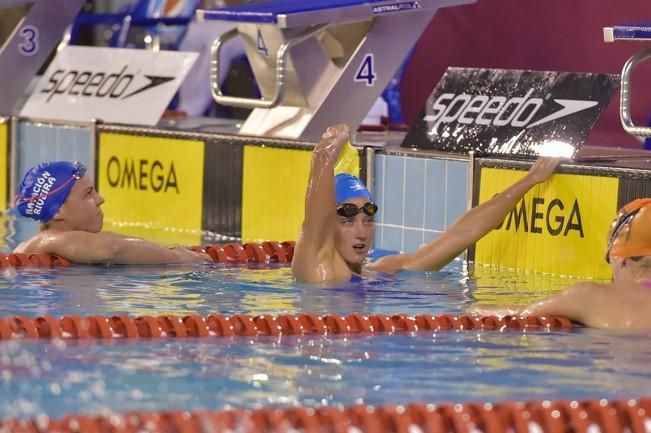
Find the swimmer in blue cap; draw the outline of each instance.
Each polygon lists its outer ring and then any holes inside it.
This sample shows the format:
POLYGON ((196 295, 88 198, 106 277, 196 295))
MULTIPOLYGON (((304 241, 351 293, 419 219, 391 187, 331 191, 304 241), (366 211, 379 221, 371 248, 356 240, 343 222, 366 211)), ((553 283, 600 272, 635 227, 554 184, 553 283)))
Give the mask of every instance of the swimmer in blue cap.
POLYGON ((374 235, 374 217, 378 209, 368 190, 358 178, 347 174, 334 175, 334 166, 345 143, 349 140, 350 132, 347 126, 340 124, 328 128, 314 149, 306 198, 305 218, 295 248, 292 270, 296 280, 306 282, 337 282, 348 281, 355 276, 367 276, 373 271, 392 274, 401 270, 431 271, 440 269, 499 224, 530 188, 546 180, 553 172, 560 159, 554 158, 540 158, 525 177, 488 201, 468 211, 435 240, 422 246, 414 252, 386 256, 372 263, 365 264, 374 235))
POLYGON ((103 231, 103 213, 101 209, 104 199, 95 189, 91 178, 86 175, 86 167, 79 162, 57 161, 39 164, 28 171, 19 187, 19 193, 15 199, 15 207, 18 213, 41 223, 39 233, 21 244, 14 251, 18 253, 40 253, 55 254, 77 263, 154 264, 173 263, 206 262, 210 259, 206 254, 194 252, 184 248, 171 249, 140 239, 103 231))

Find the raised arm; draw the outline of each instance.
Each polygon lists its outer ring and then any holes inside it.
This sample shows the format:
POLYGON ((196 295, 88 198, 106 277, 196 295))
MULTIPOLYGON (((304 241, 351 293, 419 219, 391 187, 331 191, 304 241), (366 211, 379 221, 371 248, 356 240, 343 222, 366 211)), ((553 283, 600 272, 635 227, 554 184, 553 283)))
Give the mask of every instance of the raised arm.
POLYGON ((139 238, 127 237, 111 232, 105 232, 93 233, 81 231, 45 233, 35 248, 42 252, 61 256, 75 263, 98 264, 102 263, 121 264, 161 264, 184 263, 200 263, 210 261, 210 257, 203 253, 198 253, 185 248, 175 248, 171 249, 139 238))
POLYGON ((392 273, 402 269, 422 271, 438 270, 497 226, 531 188, 549 178, 560 160, 559 158, 543 158, 537 160, 525 177, 521 179, 491 199, 469 210, 435 240, 420 247, 416 252, 397 255, 387 256, 374 263, 370 268, 381 272, 392 273))
POLYGON ((334 238, 335 236, 336 214, 334 192, 334 167, 343 146, 349 139, 350 131, 346 125, 340 124, 328 128, 314 149, 312 158, 305 203, 305 215, 301 230, 295 246, 294 257, 292 264, 292 270, 295 278, 300 281, 313 282, 331 280, 334 276, 335 269, 333 265, 336 254, 334 238))

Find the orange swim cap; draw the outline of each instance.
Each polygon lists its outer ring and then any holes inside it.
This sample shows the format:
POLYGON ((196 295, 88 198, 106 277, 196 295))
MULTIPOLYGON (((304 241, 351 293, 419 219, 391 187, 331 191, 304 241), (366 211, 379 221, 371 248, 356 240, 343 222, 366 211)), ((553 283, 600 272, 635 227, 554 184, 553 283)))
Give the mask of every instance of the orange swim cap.
POLYGON ((619 210, 611 226, 608 236, 608 248, 606 254, 606 259, 608 262, 610 255, 623 259, 632 257, 651 256, 651 198, 642 198, 630 202, 619 210))

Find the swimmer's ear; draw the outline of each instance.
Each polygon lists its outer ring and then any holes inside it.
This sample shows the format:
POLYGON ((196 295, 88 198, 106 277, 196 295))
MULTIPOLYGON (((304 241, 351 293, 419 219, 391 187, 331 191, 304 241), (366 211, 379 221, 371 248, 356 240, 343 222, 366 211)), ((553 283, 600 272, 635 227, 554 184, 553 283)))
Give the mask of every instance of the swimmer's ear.
POLYGON ((65 202, 57 211, 50 221, 61 221, 64 219, 65 207, 65 202))

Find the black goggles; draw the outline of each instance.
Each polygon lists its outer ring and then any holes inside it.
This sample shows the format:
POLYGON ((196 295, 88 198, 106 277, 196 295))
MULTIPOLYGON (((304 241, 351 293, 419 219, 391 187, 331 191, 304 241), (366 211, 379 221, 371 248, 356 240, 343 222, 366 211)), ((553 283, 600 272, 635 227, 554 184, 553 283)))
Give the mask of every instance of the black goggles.
POLYGON ((366 202, 363 206, 359 207, 352 203, 344 203, 337 207, 336 211, 339 216, 347 218, 351 218, 362 212, 368 216, 373 216, 378 212, 378 207, 375 203, 371 202, 366 202))
POLYGON ((610 263, 609 255, 613 245, 618 236, 622 229, 629 225, 641 209, 641 206, 628 212, 620 212, 617 216, 615 221, 613 224, 613 228, 608 239, 605 259, 607 263, 610 263))

